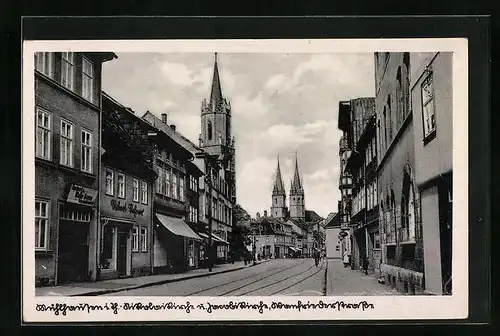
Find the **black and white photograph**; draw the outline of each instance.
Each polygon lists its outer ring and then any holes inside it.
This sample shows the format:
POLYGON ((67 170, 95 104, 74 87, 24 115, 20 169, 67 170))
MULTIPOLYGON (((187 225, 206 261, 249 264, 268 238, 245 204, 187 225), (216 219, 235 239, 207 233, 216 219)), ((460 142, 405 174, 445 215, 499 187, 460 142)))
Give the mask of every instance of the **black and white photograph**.
MULTIPOLYGON (((31 43, 25 50, 24 96, 30 101, 23 109, 24 137, 31 137, 23 156, 31 155, 31 185, 25 193, 25 210, 33 213, 23 218, 23 281, 25 294, 49 307, 50 302, 129 302, 137 297, 144 304, 167 297, 193 304, 194 310, 210 300, 255 300, 259 302, 326 302, 356 300, 367 316, 384 317, 383 301, 403 299, 389 308, 394 315, 412 305, 411 315, 422 317, 431 306, 454 305, 462 315, 467 299, 467 195, 457 195, 457 178, 467 176, 467 147, 466 66, 466 42, 454 39, 421 41, 375 41, 365 44, 361 41, 294 41, 272 44, 248 42, 233 48, 230 41, 194 43, 183 49, 164 40, 142 45, 140 41, 31 43), (369 313, 370 304, 378 311, 369 313)), ((43 319, 121 318, 115 312, 97 311, 84 316, 47 314, 43 319)), ((258 318, 259 313, 239 309, 237 319, 258 318)), ((161 311, 143 313, 145 320, 157 318, 161 311)), ((318 318, 331 317, 327 311, 316 311, 318 318)), ((126 320, 139 312, 123 311, 126 320)), ((466 194, 466 183, 458 186, 466 194)), ((349 319, 354 312, 344 312, 349 319)))

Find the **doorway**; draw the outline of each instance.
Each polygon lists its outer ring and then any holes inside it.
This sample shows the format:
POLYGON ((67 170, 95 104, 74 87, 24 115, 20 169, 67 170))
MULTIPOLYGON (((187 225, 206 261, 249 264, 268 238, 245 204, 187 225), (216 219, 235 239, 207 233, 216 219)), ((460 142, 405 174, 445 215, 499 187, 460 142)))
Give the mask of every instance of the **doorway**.
POLYGON ((58 263, 58 284, 63 284, 73 282, 88 281, 89 245, 88 243, 89 227, 88 223, 84 223, 65 220, 60 220, 59 225, 58 263))
POLYGON ((117 251, 117 268, 118 276, 123 277, 123 276, 127 276, 127 253, 128 234, 124 232, 118 232, 117 251))

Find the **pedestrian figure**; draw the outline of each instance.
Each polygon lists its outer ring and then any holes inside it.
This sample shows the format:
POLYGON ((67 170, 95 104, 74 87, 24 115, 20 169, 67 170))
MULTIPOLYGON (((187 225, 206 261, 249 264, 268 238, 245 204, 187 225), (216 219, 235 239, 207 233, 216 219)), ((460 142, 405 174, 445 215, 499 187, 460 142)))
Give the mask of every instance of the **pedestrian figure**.
POLYGON ((367 276, 368 272, 368 266, 369 264, 368 259, 364 253, 363 255, 363 271, 367 276))
POLYGON ((316 268, 319 264, 320 256, 319 257, 319 252, 315 252, 314 255, 315 262, 316 268))
POLYGON ((343 261, 344 267, 348 267, 349 263, 349 259, 347 251, 345 253, 344 251, 343 261))

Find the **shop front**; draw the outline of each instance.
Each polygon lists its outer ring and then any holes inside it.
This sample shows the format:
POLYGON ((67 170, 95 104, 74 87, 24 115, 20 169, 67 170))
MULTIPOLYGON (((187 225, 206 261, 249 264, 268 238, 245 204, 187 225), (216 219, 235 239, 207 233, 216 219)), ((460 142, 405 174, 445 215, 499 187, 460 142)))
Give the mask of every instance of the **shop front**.
POLYGON ((108 166, 103 169, 104 180, 100 203, 101 212, 99 226, 98 275, 99 280, 150 275, 152 270, 151 235, 151 183, 117 169, 108 166))
POLYGON ((200 254, 200 250, 205 251, 201 247, 203 239, 191 229, 187 223, 181 218, 155 212, 154 248, 154 273, 173 273, 182 272, 199 266, 200 254))
POLYGON ((97 194, 97 190, 74 184, 70 185, 68 195, 65 202, 61 202, 58 209, 59 217, 58 247, 57 252, 57 272, 58 284, 63 284, 73 282, 89 281, 92 277, 92 268, 91 247, 96 245, 92 234, 95 230, 95 202, 97 194))

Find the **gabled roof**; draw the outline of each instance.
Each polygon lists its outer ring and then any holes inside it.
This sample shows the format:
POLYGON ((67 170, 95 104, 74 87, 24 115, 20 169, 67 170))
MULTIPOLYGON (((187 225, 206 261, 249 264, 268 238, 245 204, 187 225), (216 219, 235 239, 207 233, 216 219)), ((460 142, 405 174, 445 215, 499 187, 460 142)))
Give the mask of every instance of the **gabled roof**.
POLYGON ((315 211, 311 210, 305 210, 305 221, 308 222, 317 222, 322 220, 323 218, 316 213, 315 211))
POLYGON ((338 213, 333 213, 333 216, 330 216, 330 215, 327 217, 326 224, 324 228, 327 229, 327 228, 340 227, 340 214, 338 213))

